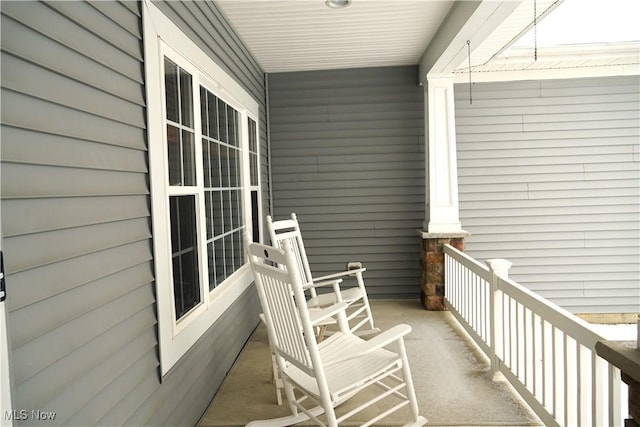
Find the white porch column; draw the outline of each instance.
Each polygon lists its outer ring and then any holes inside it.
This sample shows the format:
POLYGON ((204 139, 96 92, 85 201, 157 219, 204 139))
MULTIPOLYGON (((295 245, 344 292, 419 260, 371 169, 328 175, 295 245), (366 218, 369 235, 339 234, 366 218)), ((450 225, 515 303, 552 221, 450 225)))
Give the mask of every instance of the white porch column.
POLYGON ((444 245, 449 244, 464 251, 464 239, 470 234, 460 228, 458 194, 453 71, 468 58, 467 40, 474 49, 486 38, 509 16, 522 0, 506 1, 483 1, 456 1, 441 28, 424 51, 419 64, 418 82, 425 87, 425 150, 426 154, 425 169, 425 218, 422 229, 418 233, 421 239, 421 301, 427 310, 444 310, 444 245))
POLYGON ((425 182, 425 219, 422 230, 427 233, 463 233, 459 219, 459 211, 455 125, 454 88, 454 78, 452 74, 441 76, 428 76, 425 82, 425 133, 426 137, 425 182))

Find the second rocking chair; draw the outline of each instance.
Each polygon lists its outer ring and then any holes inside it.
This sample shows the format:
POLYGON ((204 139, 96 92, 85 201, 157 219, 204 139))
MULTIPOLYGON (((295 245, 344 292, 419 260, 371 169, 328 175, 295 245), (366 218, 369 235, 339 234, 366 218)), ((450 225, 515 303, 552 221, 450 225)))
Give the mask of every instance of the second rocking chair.
POLYGON ((272 245, 279 248, 283 248, 286 241, 290 244, 294 255, 297 267, 300 272, 304 288, 308 295, 307 303, 309 307, 321 308, 339 302, 346 302, 348 307, 347 314, 347 319, 351 331, 360 335, 364 334, 375 333, 380 330, 375 327, 362 272, 367 270, 361 266, 341 272, 320 277, 314 277, 310 267, 296 214, 292 213, 290 219, 274 221, 271 216, 267 216, 267 223, 272 245), (334 292, 336 279, 346 280, 355 278, 356 286, 345 288, 342 282, 338 291, 334 292), (324 282, 327 287, 331 287, 332 291, 324 293, 317 293, 318 284, 324 282), (314 282, 317 286, 311 286, 314 282))

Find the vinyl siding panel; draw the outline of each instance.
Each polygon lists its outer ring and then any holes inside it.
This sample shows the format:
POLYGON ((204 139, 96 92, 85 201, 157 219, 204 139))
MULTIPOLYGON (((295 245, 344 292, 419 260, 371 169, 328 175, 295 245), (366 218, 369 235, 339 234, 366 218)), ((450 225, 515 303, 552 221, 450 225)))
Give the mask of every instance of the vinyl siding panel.
POLYGON ((368 268, 364 276, 370 297, 417 297, 419 293, 419 266, 416 256, 418 244, 416 233, 424 219, 424 127, 423 90, 415 84, 416 67, 391 67, 362 69, 270 74, 269 86, 274 212, 276 219, 285 218, 295 211, 300 222, 310 262, 315 274, 331 273, 345 268, 348 261, 360 261, 368 268))
POLYGON ((506 258, 513 262, 510 277, 570 311, 581 313, 617 313, 640 311, 640 91, 640 77, 630 76, 599 78, 473 84, 473 105, 468 102, 468 85, 457 85, 456 111, 460 212, 463 228, 471 233, 465 250, 477 259, 506 258))
MULTIPOLYGON (((164 378, 160 379, 149 191, 142 29, 142 3, 138 2, 1 2, 2 145, 1 173, 2 243, 6 267, 14 407, 56 412, 56 419, 47 425, 195 425, 256 325, 259 302, 252 288, 239 298, 164 378)), ((235 76, 242 79, 264 106, 264 82, 261 70, 231 31, 226 32, 227 45, 205 46, 235 76)), ((183 6, 174 2, 171 7, 193 14, 171 16, 203 41, 209 36, 205 28, 192 25, 194 8, 211 11, 210 26, 229 29, 213 5, 198 2, 183 6)), ((266 161, 266 128, 265 109, 261 107, 260 139, 266 161)), ((35 424, 34 420, 16 421, 17 426, 35 424)))

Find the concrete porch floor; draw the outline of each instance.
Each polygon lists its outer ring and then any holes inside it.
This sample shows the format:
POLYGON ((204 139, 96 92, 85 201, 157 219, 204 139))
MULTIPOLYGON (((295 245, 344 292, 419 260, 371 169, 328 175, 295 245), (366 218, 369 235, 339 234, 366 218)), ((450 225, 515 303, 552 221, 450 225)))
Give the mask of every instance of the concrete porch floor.
MULTIPOLYGON (((448 312, 425 311, 417 300, 373 300, 371 304, 377 327, 383 330, 400 323, 411 324, 412 332, 405 339, 421 415, 425 416, 429 421, 427 425, 442 426, 521 426, 544 425, 506 383, 496 383, 491 380, 488 360, 478 350, 452 315, 448 312)), ((271 365, 266 330, 261 324, 249 340, 228 376, 199 423, 200 427, 217 426, 241 426, 253 420, 279 417, 290 415, 287 404, 277 405, 275 387, 271 382, 271 365)), ((401 425, 408 421, 408 411, 401 410, 386 419, 383 425, 401 425)), ((358 416, 356 415, 348 425, 358 425, 358 416)))

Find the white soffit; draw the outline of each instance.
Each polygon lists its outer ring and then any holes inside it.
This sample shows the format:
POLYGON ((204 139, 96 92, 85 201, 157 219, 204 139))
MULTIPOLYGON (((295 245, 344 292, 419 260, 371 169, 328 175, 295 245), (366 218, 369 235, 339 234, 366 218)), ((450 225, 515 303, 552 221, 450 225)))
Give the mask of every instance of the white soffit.
POLYGON ((324 0, 219 0, 215 2, 265 71, 270 73, 277 72, 405 65, 417 65, 421 56, 453 5, 454 1, 412 0, 353 0, 350 6, 340 9, 333 9, 326 6, 324 0))

